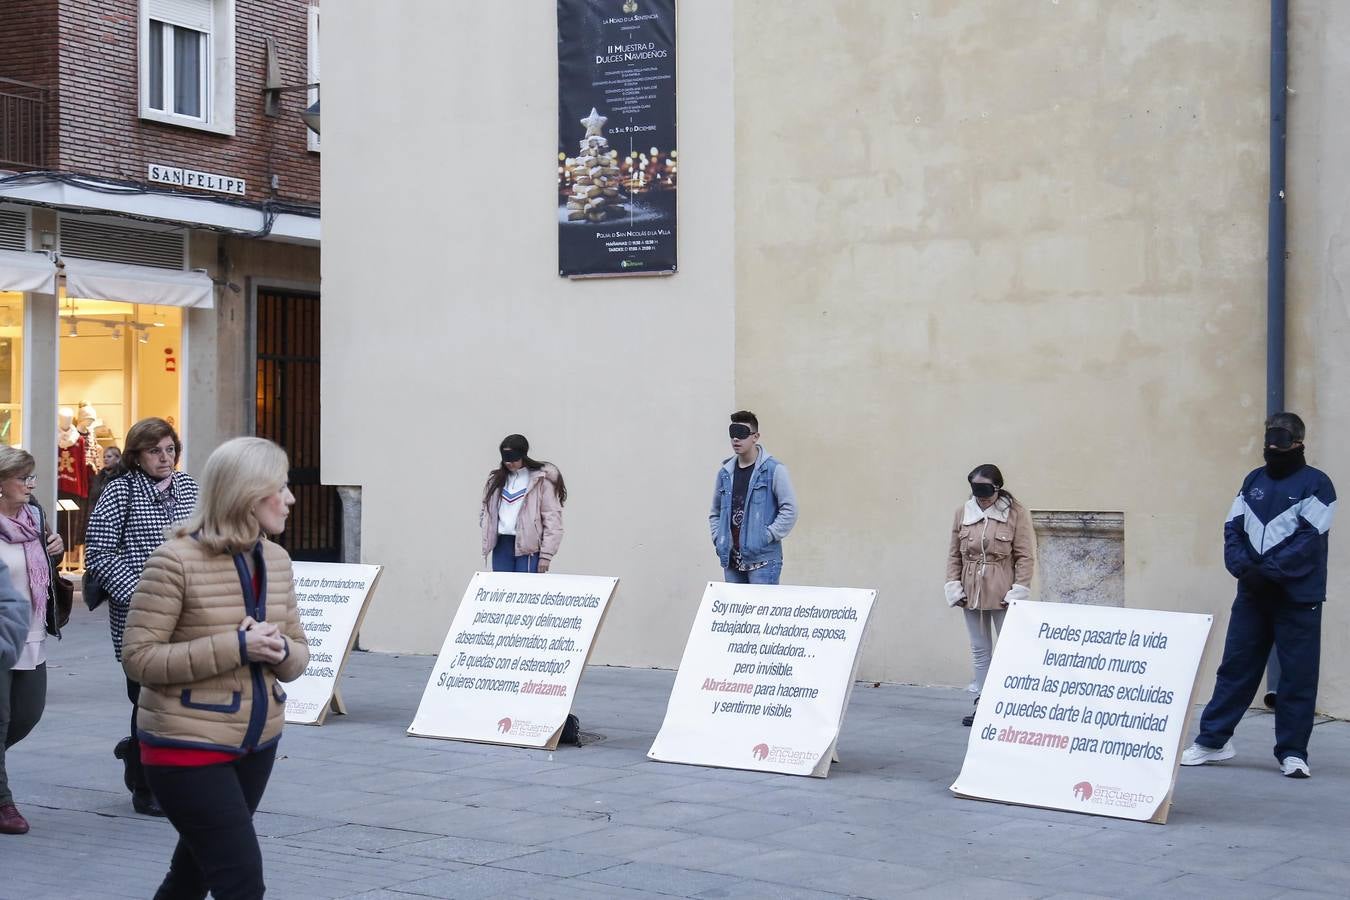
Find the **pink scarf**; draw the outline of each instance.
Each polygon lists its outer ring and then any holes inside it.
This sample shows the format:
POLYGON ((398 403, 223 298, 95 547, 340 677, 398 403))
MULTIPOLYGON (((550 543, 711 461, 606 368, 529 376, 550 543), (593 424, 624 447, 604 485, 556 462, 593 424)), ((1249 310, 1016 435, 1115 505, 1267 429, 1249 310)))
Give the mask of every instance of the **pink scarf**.
POLYGON ((51 574, 44 540, 39 528, 39 523, 35 508, 26 504, 15 518, 0 514, 0 539, 11 544, 23 544, 32 602, 34 622, 40 622, 45 620, 51 574))

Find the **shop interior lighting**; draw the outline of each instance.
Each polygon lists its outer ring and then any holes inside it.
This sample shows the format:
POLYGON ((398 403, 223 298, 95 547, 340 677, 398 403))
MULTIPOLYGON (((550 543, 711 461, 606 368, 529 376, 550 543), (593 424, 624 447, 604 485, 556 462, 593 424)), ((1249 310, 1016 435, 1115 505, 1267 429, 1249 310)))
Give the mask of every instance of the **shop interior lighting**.
MULTIPOLYGON (((67 320, 68 329, 65 337, 79 337, 77 322, 87 325, 91 324, 101 326, 108 329, 109 336, 115 339, 120 338, 124 328, 136 334, 140 343, 148 343, 149 339, 150 327, 165 327, 165 323, 149 323, 134 321, 113 320, 89 317, 72 317, 67 320)), ((3 327, 3 319, 0 319, 0 327, 3 327)))
MULTIPOLYGON (((129 315, 114 318, 78 314, 79 308, 75 297, 65 296, 58 315, 69 324, 65 337, 80 337, 78 325, 96 325, 107 330, 107 335, 117 341, 125 335, 135 334, 139 343, 148 344, 150 329, 168 327, 163 310, 151 306, 151 319, 144 321, 134 318, 129 315)), ((0 327, 11 327, 14 321, 12 307, 0 305, 0 327)), ((103 311, 97 305, 88 311, 103 311)), ((143 307, 138 307, 143 314, 147 310, 143 307)), ((86 327, 86 335, 91 334, 86 327)))

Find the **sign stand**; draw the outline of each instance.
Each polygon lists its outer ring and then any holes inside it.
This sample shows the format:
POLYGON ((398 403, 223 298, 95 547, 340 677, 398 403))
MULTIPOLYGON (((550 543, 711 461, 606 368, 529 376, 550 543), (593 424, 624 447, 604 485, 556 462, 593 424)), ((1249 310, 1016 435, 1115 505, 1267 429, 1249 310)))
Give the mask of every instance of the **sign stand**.
POLYGON ((63 536, 66 549, 62 567, 64 571, 69 572, 76 571, 71 559, 74 554, 71 544, 71 513, 77 512, 80 507, 75 501, 67 499, 57 499, 57 511, 68 513, 65 517, 66 532, 63 536))
POLYGON ((975 717, 960 774, 950 788, 955 796, 1162 824, 1167 821, 1176 781, 1182 743, 1190 728, 1193 698, 1213 616, 1177 612, 1022 601, 1009 607, 975 717))
POLYGON ((477 572, 469 582, 429 678, 415 716, 407 731, 410 736, 456 740, 551 750, 556 749, 578 685, 619 581, 613 577, 533 573, 477 572))
POLYGON ((287 685, 286 720, 287 724, 322 725, 330 711, 345 716, 348 710, 338 685, 382 572, 382 566, 332 563, 294 562, 293 566, 297 604, 311 652, 310 664, 303 676, 287 685))
POLYGON ((837 745, 859 666, 860 651, 876 596, 874 590, 774 585, 747 585, 709 582, 691 630, 662 726, 647 756, 657 761, 827 778, 832 763, 839 761, 837 745))

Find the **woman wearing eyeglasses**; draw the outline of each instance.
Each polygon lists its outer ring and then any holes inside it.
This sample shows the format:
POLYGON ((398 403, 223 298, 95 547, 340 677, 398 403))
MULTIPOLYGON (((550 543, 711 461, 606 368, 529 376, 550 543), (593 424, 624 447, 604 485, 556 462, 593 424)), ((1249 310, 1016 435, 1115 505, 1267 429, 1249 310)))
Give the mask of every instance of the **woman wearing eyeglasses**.
MULTIPOLYGON (((148 418, 136 423, 127 433, 122 460, 127 473, 107 483, 87 524, 85 566, 109 602, 109 620, 114 653, 120 662, 127 611, 148 558, 164 542, 168 528, 189 518, 197 505, 198 485, 192 477, 176 470, 183 446, 174 428, 161 418, 148 418)), ((127 678, 127 695, 132 703, 131 736, 119 741, 114 754, 125 763, 124 779, 137 813, 163 816, 144 778, 136 735, 136 707, 140 684, 127 678)))
POLYGON ((486 483, 480 509, 480 524, 483 530, 483 556, 490 559, 493 571, 546 573, 560 545, 563 533, 562 508, 568 495, 561 472, 551 463, 536 461, 528 456, 529 442, 523 435, 513 434, 503 439, 499 446, 501 464, 491 472, 486 483))
POLYGON ((28 452, 9 446, 0 446, 0 571, 7 571, 4 592, 17 594, 29 612, 28 627, 14 663, 0 671, 0 834, 25 834, 30 827, 15 805, 5 767, 7 750, 28 735, 40 719, 45 706, 47 677, 46 666, 46 635, 61 635, 53 586, 57 577, 54 562, 65 552, 61 537, 49 530, 45 514, 31 498, 37 481, 34 475, 35 460, 28 452))
MULTIPOLYGON (((1005 489, 1002 473, 994 464, 979 465, 968 476, 971 497, 956 511, 950 541, 945 590, 948 606, 962 607, 971 645, 974 674, 969 690, 976 694, 976 705, 985 682, 993 652, 996 631, 1001 631, 1006 609, 1012 601, 1027 599, 1035 562, 1035 537, 1029 511, 1005 489)), ((974 712, 963 718, 962 725, 972 726, 974 712)))

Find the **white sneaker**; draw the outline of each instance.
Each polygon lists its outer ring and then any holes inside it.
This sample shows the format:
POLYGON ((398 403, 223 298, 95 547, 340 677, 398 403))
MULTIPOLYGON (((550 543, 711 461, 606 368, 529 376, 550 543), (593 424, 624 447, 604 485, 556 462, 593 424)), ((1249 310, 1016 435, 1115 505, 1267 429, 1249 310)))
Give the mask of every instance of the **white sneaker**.
POLYGON ((1180 762, 1182 766, 1194 766, 1231 759, 1236 755, 1230 741, 1221 748, 1212 748, 1194 743, 1183 752, 1180 762))
POLYGON ((1296 757, 1290 756, 1281 761, 1281 771, 1284 776, 1292 778, 1306 779, 1310 777, 1310 769, 1306 761, 1296 757))

